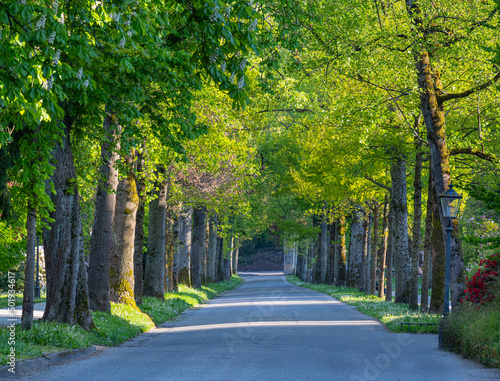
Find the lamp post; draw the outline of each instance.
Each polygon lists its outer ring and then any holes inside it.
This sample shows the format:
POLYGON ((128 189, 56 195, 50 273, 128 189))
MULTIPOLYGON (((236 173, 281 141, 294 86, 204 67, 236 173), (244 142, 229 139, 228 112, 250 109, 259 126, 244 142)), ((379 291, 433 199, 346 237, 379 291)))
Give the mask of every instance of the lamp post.
MULTIPOLYGON (((447 235, 446 244, 445 280, 444 291, 443 319, 446 319, 449 313, 449 297, 450 275, 451 253, 451 234, 453 230, 452 225, 452 219, 457 218, 462 197, 454 190, 451 181, 450 184, 449 189, 441 194, 439 197, 443 213, 443 217, 448 218, 448 224, 446 228, 447 235)), ((439 340, 438 345, 440 349, 443 349, 443 344, 442 323, 439 329, 439 340)))
POLYGON ((39 299, 41 297, 40 293, 40 289, 39 268, 39 236, 36 236, 37 247, 36 254, 37 254, 36 261, 36 275, 34 291, 34 295, 35 299, 39 299))

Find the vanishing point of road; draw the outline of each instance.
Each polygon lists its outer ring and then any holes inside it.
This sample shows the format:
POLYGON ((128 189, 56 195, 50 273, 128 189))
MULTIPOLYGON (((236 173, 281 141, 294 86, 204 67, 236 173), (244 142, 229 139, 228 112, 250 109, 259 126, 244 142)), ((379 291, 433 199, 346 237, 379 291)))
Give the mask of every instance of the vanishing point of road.
POLYGON ((362 314, 352 307, 323 294, 289 284, 281 273, 242 273, 245 282, 240 288, 228 292, 197 309, 189 311, 173 322, 169 322, 118 347, 105 349, 85 358, 51 366, 33 372, 24 378, 41 380, 121 380, 245 380, 405 380, 500 380, 500 370, 486 369, 457 355, 437 350, 437 335, 390 333, 375 319, 362 314))

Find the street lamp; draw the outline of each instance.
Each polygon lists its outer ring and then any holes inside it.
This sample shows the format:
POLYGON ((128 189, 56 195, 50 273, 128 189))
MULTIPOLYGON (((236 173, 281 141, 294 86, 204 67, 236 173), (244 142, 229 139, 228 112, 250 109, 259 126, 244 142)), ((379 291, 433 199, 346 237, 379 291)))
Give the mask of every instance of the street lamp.
MULTIPOLYGON (((448 224, 446 228, 447 235, 446 246, 445 278, 444 293, 443 317, 446 318, 449 313, 449 294, 450 274, 451 252, 451 234, 453 230, 452 225, 452 219, 457 218, 459 211, 462 196, 455 191, 451 182, 450 183, 449 189, 441 194, 439 197, 444 218, 448 218, 448 224)), ((439 348, 443 350, 443 345, 442 324, 439 330, 439 348)))

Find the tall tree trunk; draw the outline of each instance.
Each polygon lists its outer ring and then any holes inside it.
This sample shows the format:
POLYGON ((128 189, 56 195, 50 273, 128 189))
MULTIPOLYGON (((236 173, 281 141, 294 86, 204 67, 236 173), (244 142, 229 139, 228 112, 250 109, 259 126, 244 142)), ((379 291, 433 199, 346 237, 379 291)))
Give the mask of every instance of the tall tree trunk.
POLYGON ((225 267, 224 258, 224 238, 222 237, 217 236, 217 282, 223 281, 224 279, 224 271, 225 267))
MULTIPOLYGON (((442 313, 444 300, 444 285, 445 263, 445 249, 444 242, 442 238, 442 229, 440 215, 440 207, 437 195, 434 190, 432 193, 432 213, 433 225, 431 237, 432 257, 432 292, 429 310, 432 313, 442 313)), ((435 189, 434 183, 432 186, 435 189)))
POLYGON ((362 284, 361 281, 363 245, 363 220, 362 222, 363 215, 361 211, 357 210, 353 212, 351 226, 351 230, 348 256, 347 279, 347 286, 360 289, 362 284))
POLYGON ((201 289, 202 281, 202 274, 201 261, 206 249, 206 212, 204 207, 199 206, 194 208, 193 215, 192 244, 192 252, 191 257, 193 274, 192 275, 193 286, 201 289))
POLYGON ((369 212, 364 212, 362 225, 363 227, 362 250, 361 261, 361 269, 360 284, 359 291, 368 293, 367 285, 368 281, 367 276, 368 278, 368 257, 369 251, 368 247, 369 239, 369 212))
POLYGON ((218 215, 214 214, 210 216, 209 223, 208 246, 208 252, 207 275, 207 283, 217 282, 216 272, 217 254, 217 216, 218 215))
POLYGON ((205 238, 203 254, 202 261, 202 284, 207 284, 208 268, 208 248, 209 226, 209 217, 208 219, 206 215, 205 220, 205 227, 204 225, 205 233, 205 238))
POLYGON ((114 240, 110 266, 110 300, 116 303, 123 303, 137 308, 134 295, 134 245, 135 235, 136 215, 139 203, 135 178, 132 168, 133 155, 126 158, 128 170, 128 173, 120 179, 117 190, 113 235, 114 240))
POLYGON ((307 282, 308 277, 309 257, 309 244, 306 240, 304 243, 303 241, 303 258, 302 273, 300 274, 300 278, 305 282, 307 282))
POLYGON ((396 274, 396 294, 395 303, 409 303, 410 289, 411 264, 409 255, 408 234, 408 220, 407 201, 406 178, 406 167, 404 159, 398 155, 394 164, 391 169, 392 191, 391 195, 393 199, 394 209, 394 236, 393 247, 394 257, 398 264, 396 274))
POLYGON ((432 204, 433 200, 433 191, 432 184, 431 175, 429 175, 428 186, 428 195, 426 213, 425 226, 424 247, 423 268, 422 277, 421 300, 420 311, 423 313, 427 313, 429 309, 428 293, 429 289, 429 280, 432 251, 431 236, 433 228, 433 208, 432 204))
POLYGON ((338 286, 342 286, 346 285, 347 276, 346 271, 347 256, 346 239, 345 235, 346 227, 346 220, 343 216, 338 219, 337 218, 336 229, 335 262, 336 269, 335 270, 335 284, 338 286))
POLYGON ((420 246, 421 238, 422 201, 422 184, 421 177, 423 158, 423 153, 421 150, 421 142, 416 139, 416 157, 414 183, 414 214, 412 232, 411 269, 410 294, 409 305, 409 309, 414 310, 418 310, 418 289, 419 267, 420 246))
POLYGON ((105 138, 101 145, 101 150, 100 159, 101 163, 99 171, 98 185, 96 195, 94 219, 90 241, 89 266, 88 274, 89 282, 88 286, 89 291, 90 309, 98 311, 110 311, 109 290, 109 264, 112 247, 112 231, 116 199, 116 191, 118 183, 118 171, 115 165, 119 155, 116 151, 117 135, 115 128, 117 128, 117 121, 116 116, 112 113, 108 112, 103 121, 103 127, 105 134, 105 138))
POLYGON ((176 231, 177 240, 174 258, 174 278, 176 278, 179 284, 181 283, 191 287, 190 265, 191 255, 192 213, 192 207, 185 207, 180 211, 174 228, 176 231))
POLYGON ((84 261, 83 238, 83 233, 80 216, 79 198, 70 135, 70 128, 72 121, 67 117, 64 122, 62 140, 62 146, 58 143, 53 151, 52 157, 55 167, 51 180, 54 186, 55 194, 48 191, 55 208, 49 215, 52 221, 47 224, 49 229, 44 230, 43 239, 46 269, 47 288, 46 305, 43 320, 54 321, 71 324, 78 324, 86 330, 93 326, 89 303, 87 280, 87 269, 84 261))
POLYGON ((172 212, 167 200, 166 218, 165 227, 166 234, 165 251, 165 257, 164 288, 165 292, 171 292, 174 290, 173 283, 173 277, 174 255, 174 239, 172 229, 172 212))
POLYGON ((146 261, 143 292, 145 296, 154 297, 164 301, 164 285, 165 263, 165 248, 166 244, 165 227, 166 213, 167 191, 167 182, 163 181, 157 184, 158 188, 154 193, 154 197, 149 204, 149 221, 148 242, 146 256, 146 261))
POLYGON ((393 201, 391 196, 389 205, 388 224, 388 239, 386 259, 386 290, 385 301, 392 301, 393 281, 393 256, 394 228, 394 206, 393 201))
MULTIPOLYGON (((388 241, 389 211, 389 195, 390 194, 386 193, 384 203, 383 218, 382 235, 382 239, 378 251, 378 267, 379 271, 378 278, 378 297, 385 298, 385 283, 386 269, 385 271, 388 246, 388 241)), ((389 275, 390 271, 387 272, 389 275)))
POLYGON ((326 281, 327 270, 328 260, 328 228, 326 218, 327 220, 326 211, 326 206, 323 206, 323 213, 320 225, 321 232, 320 233, 319 251, 320 257, 320 276, 319 283, 325 283, 326 281))
POLYGON ((232 268, 233 272, 233 275, 237 275, 238 266, 239 254, 239 238, 237 238, 235 242, 235 248, 233 254, 233 264, 232 268))
POLYGON ((229 240, 228 245, 229 246, 227 252, 225 249, 223 264, 223 278, 222 280, 226 281, 230 280, 231 276, 231 272, 232 260, 233 249, 234 239, 232 232, 231 231, 231 236, 229 240))
POLYGON ((328 284, 334 284, 335 280, 335 247, 336 238, 335 234, 336 230, 336 222, 334 219, 327 227, 328 232, 327 239, 328 248, 327 253, 327 274, 325 282, 328 284))
POLYGON ((31 330, 33 323, 34 299, 34 280, 36 256, 36 220, 37 214, 36 210, 32 207, 31 202, 28 202, 28 210, 26 226, 27 234, 27 248, 25 264, 25 275, 23 297, 21 324, 21 328, 24 330, 31 330))
MULTIPOLYGON (((440 74, 438 70, 432 66, 428 51, 423 51, 416 63, 416 67, 418 76, 418 83, 420 90, 420 106, 425 122, 427 133, 427 140, 430 151, 433 184, 436 197, 450 187, 450 180, 449 151, 447 147, 445 128, 445 119, 444 102, 453 98, 448 98, 438 95, 443 87, 440 78, 440 74)), ((451 243, 451 250, 452 262, 450 274, 454 273, 450 278, 450 289, 452 289, 456 300, 463 287, 463 260, 457 232, 452 234, 451 243)), ((446 241, 446 226, 448 221, 445 221, 441 208, 437 208, 438 215, 434 215, 434 226, 438 226, 442 229, 441 240, 444 242, 438 246, 444 246, 446 241), (439 216, 439 223, 435 222, 439 216)), ((434 278, 435 273, 433 269, 433 282, 440 282, 434 278)), ((431 300, 431 311, 436 307, 431 300)), ((432 241, 437 246, 437 236, 432 241)), ((433 297, 438 290, 435 290, 433 285, 433 297)), ((436 228, 433 231, 437 233, 436 228)))
POLYGON ((377 250, 379 243, 379 213, 380 205, 375 200, 373 210, 373 231, 371 249, 370 279, 370 294, 375 295, 376 293, 377 271, 377 250))
POLYGON ((137 159, 137 170, 138 176, 136 184, 137 186, 137 191, 139 199, 139 203, 136 215, 136 224, 134 242, 134 296, 137 304, 142 304, 143 292, 143 268, 144 246, 144 226, 145 204, 145 179, 142 173, 144 170, 144 160, 142 152, 139 152, 137 159))
POLYGON ((313 227, 320 227, 320 232, 316 235, 312 243, 311 252, 311 263, 314 264, 311 270, 311 283, 317 284, 321 283, 321 257, 320 253, 321 235, 321 218, 317 215, 313 215, 313 227))

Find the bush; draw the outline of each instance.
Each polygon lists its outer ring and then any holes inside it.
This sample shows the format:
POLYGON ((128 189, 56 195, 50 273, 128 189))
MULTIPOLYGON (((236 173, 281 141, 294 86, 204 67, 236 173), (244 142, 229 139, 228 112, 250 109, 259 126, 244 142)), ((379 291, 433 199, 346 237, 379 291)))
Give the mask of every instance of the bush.
POLYGON ((460 353, 464 356, 481 362, 488 367, 500 367, 500 254, 495 254, 481 261, 481 267, 468 283, 464 298, 444 322, 443 331, 444 344, 447 349, 460 353))
POLYGON ((468 282, 465 292, 465 297, 461 299, 461 303, 470 303, 478 307, 493 300, 494 296, 493 289, 494 280, 499 276, 500 268, 500 253, 491 255, 487 258, 480 261, 479 265, 481 266, 476 273, 471 279, 467 278, 468 282))

